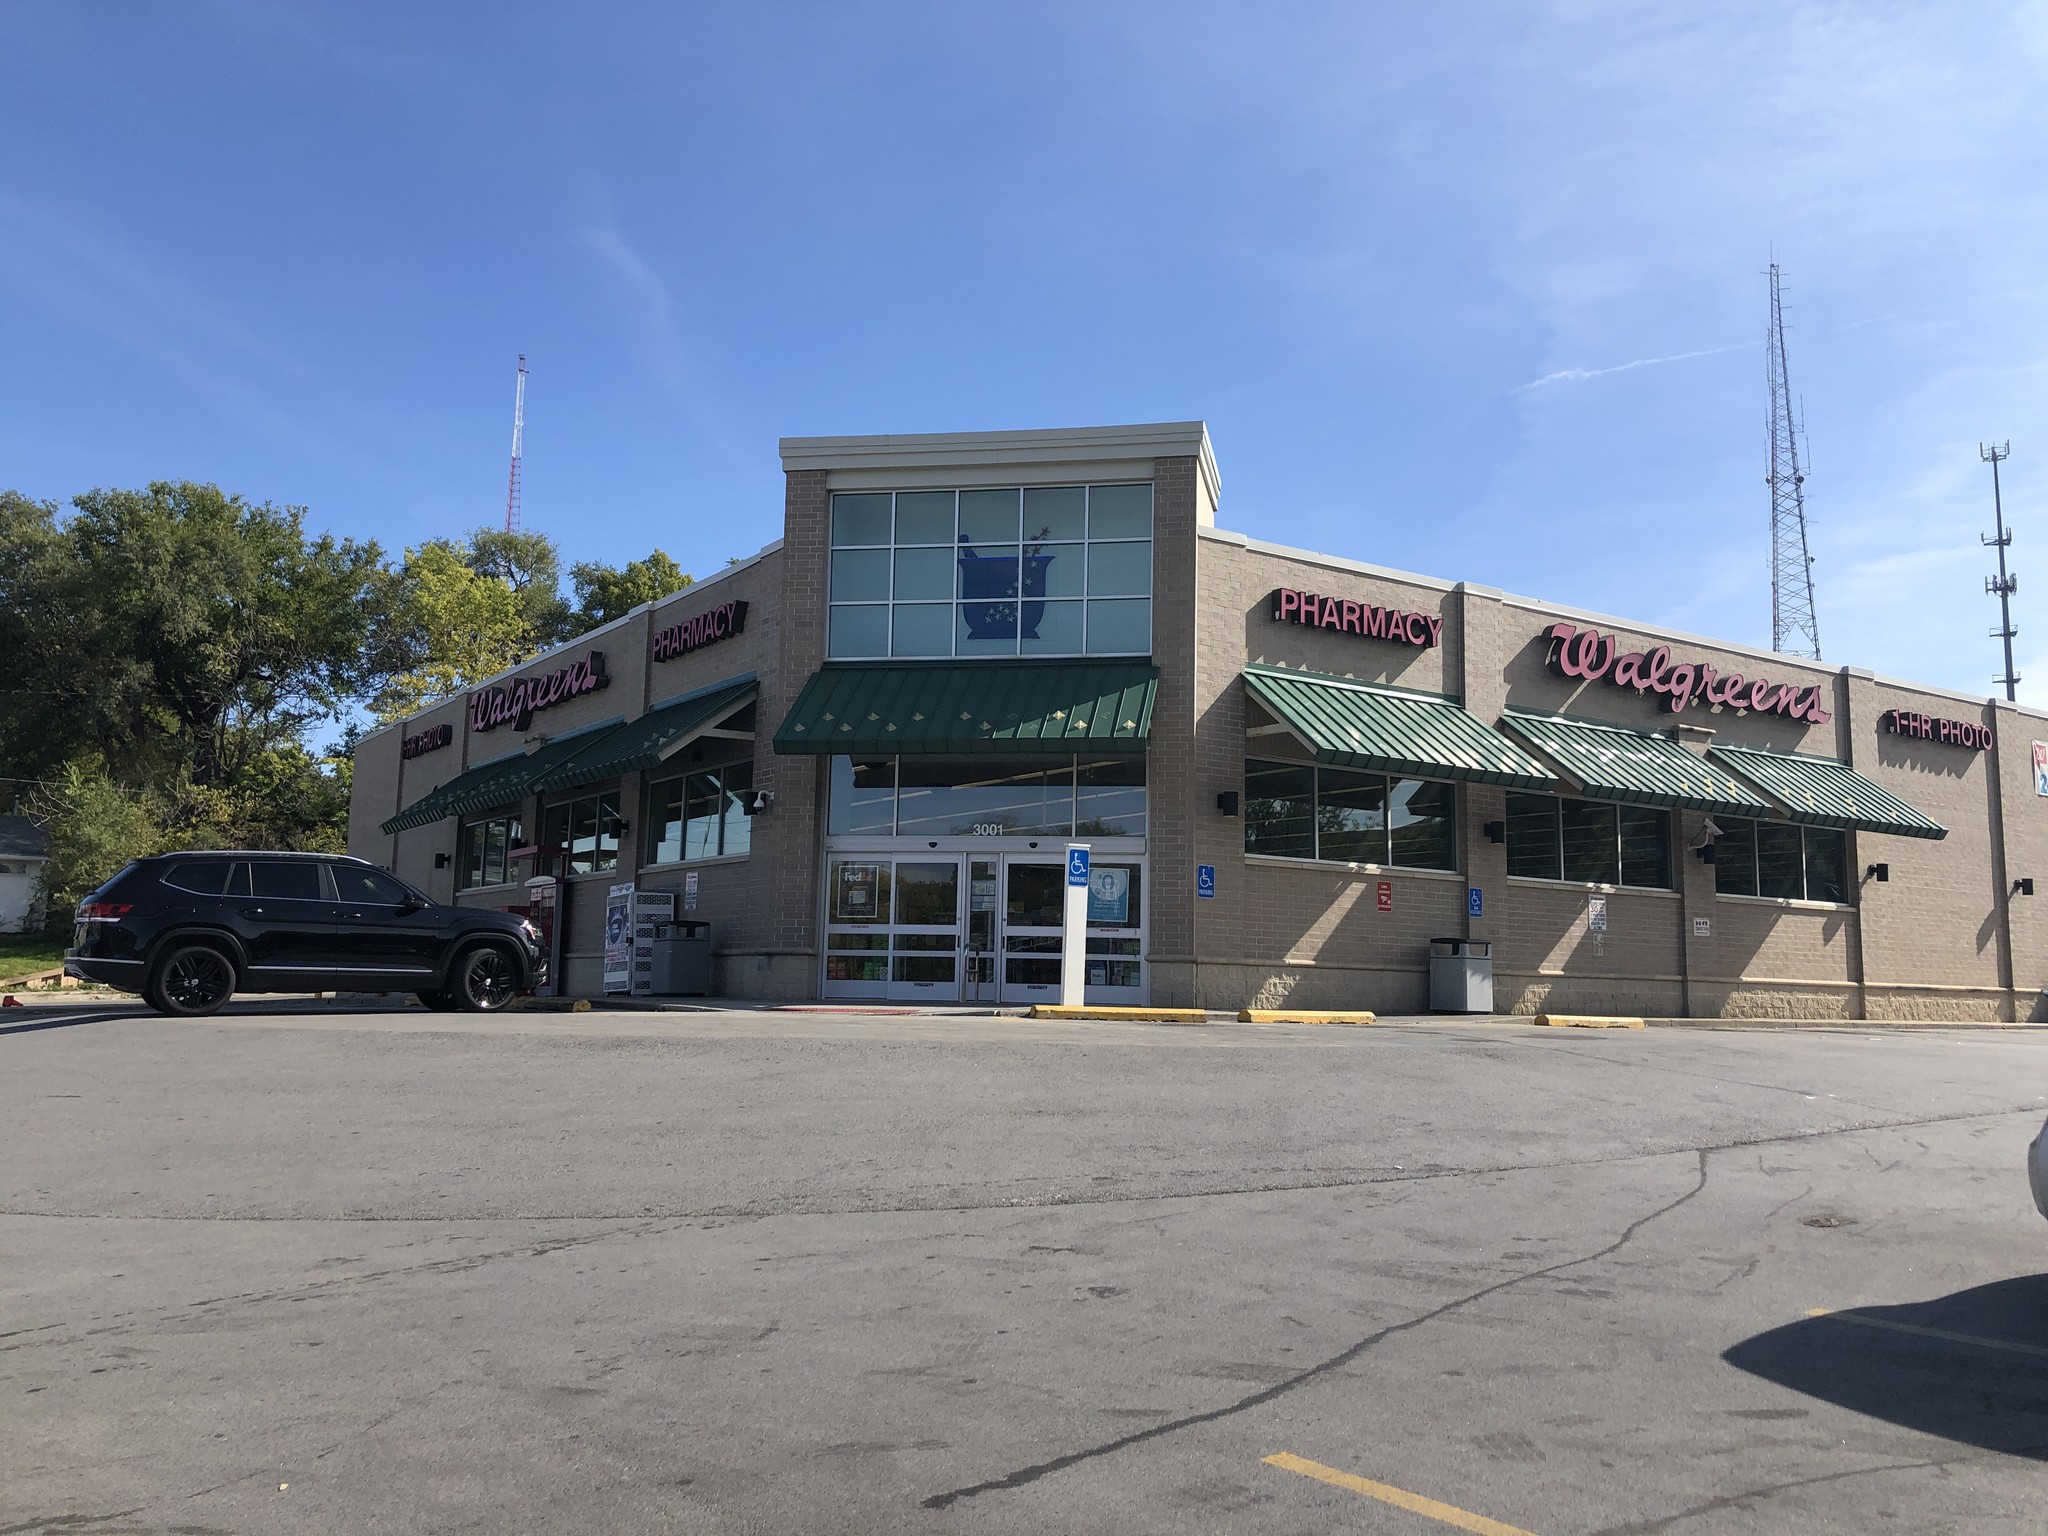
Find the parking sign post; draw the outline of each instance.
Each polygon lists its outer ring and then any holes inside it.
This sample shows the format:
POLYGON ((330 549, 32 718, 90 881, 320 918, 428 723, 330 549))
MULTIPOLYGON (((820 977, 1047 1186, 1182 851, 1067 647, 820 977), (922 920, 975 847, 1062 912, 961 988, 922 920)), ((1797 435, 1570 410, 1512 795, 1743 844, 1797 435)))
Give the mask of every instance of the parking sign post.
POLYGON ((1091 845, 1070 843, 1067 848, 1066 880, 1063 921, 1061 980, 1061 1006, 1076 1007, 1083 1006, 1086 969, 1086 921, 1091 869, 1091 845))

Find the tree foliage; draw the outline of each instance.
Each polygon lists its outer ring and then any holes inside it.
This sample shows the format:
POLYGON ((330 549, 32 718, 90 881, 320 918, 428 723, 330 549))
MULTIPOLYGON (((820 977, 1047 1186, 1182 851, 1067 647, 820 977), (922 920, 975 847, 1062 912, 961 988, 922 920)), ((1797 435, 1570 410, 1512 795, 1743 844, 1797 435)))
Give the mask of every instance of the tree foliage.
POLYGON ((30 805, 52 834, 45 884, 50 922, 64 925, 76 900, 134 856, 183 847, 340 849, 345 843, 351 750, 363 719, 394 720, 692 582, 662 550, 621 567, 581 562, 569 572, 574 598, 564 596, 560 552, 546 535, 480 529, 461 539, 428 539, 389 563, 376 544, 307 533, 304 508, 250 503, 209 484, 158 481, 140 490, 91 490, 64 508, 0 491, 0 776, 35 783, 30 805), (342 728, 342 740, 324 753, 311 740, 321 725, 342 728))
POLYGON ((657 548, 648 556, 619 568, 592 562, 579 563, 570 568, 577 606, 573 615, 574 633, 583 633, 624 616, 634 608, 694 585, 694 580, 667 553, 657 548))

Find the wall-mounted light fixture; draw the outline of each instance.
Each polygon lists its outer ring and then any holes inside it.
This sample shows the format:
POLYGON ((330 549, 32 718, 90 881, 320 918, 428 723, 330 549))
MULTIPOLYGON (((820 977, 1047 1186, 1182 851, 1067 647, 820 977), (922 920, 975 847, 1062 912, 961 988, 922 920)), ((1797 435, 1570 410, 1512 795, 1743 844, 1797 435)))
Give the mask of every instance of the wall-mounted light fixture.
POLYGON ((1505 821, 1495 820, 1483 823, 1482 832, 1489 842, 1497 844, 1503 843, 1505 838, 1505 821))
POLYGON ((447 852, 437 852, 434 857, 434 866, 437 870, 446 868, 451 864, 452 856, 447 852))
POLYGON ((1235 816, 1239 814, 1240 799, 1239 792, 1233 789, 1216 793, 1215 802, 1217 811, 1226 816, 1235 816))
POLYGON ((2034 895, 2034 880, 2030 877, 2021 877, 2014 880, 2013 893, 2030 897, 2034 895))
POLYGON ((1887 863, 1874 863, 1869 866, 1866 872, 1866 877, 1879 883, 1886 883, 1889 879, 1889 867, 1887 863))

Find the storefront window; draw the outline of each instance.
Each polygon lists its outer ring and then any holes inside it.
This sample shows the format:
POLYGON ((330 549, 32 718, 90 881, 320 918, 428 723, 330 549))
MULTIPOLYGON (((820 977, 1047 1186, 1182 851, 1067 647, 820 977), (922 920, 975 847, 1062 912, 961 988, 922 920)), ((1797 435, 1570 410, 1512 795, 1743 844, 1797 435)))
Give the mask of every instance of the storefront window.
POLYGON ((1245 821, 1246 852, 1277 857, 1308 859, 1315 858, 1315 770, 1311 767, 1253 761, 1246 764, 1245 821))
POLYGON ((510 857, 510 850, 524 844, 520 818, 515 815, 503 815, 476 822, 465 823, 459 831, 456 863, 459 890, 509 883, 518 877, 515 862, 510 857))
POLYGON ((1074 760, 1070 758, 961 758, 905 756, 898 763, 897 834, 922 837, 997 836, 1067 836, 1074 823, 1074 760))
POLYGON ((546 808, 542 813, 539 872, 560 875, 604 872, 616 869, 620 828, 619 797, 615 791, 595 796, 588 796, 546 808))
POLYGON ((1147 823, 1146 765, 1142 755, 1088 760, 1069 756, 1010 756, 962 757, 906 755, 900 758, 832 758, 829 766, 827 829, 832 836, 974 837, 1145 836, 1147 823))
POLYGON ((649 790, 646 860, 652 864, 740 855, 749 851, 752 820, 746 816, 740 798, 752 788, 753 763, 741 762, 654 784, 649 790))
POLYGON ((1509 876, 1590 884, 1663 889, 1672 888, 1670 812, 1658 808, 1510 793, 1506 798, 1506 863, 1509 876))
POLYGON ((1837 829, 1716 817, 1723 833, 1714 843, 1716 891, 1721 894, 1840 903, 1848 902, 1846 834, 1837 829))
POLYGON ((1246 763, 1245 852, 1270 856, 1450 871, 1457 868, 1455 788, 1452 784, 1252 759, 1246 763))
POLYGON ((837 494, 832 499, 827 654, 835 658, 1143 654, 1151 651, 1152 486, 1122 485, 837 494))

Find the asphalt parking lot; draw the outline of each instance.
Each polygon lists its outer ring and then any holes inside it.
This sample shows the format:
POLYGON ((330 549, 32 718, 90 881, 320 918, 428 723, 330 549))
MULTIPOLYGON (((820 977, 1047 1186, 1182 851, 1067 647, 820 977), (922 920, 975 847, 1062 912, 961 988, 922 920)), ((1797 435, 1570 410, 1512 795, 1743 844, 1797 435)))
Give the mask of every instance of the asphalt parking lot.
POLYGON ((1197 1028, 815 1014, 520 1014, 480 1020, 312 1007, 175 1024, 122 1008, 70 1004, 9 1013, 0 1031, 0 1532, 934 1531, 2039 1532, 2048 1516, 2048 1228, 2028 1199, 2022 1155, 2048 1108, 2048 1031, 1545 1031, 1512 1025, 1197 1028))

